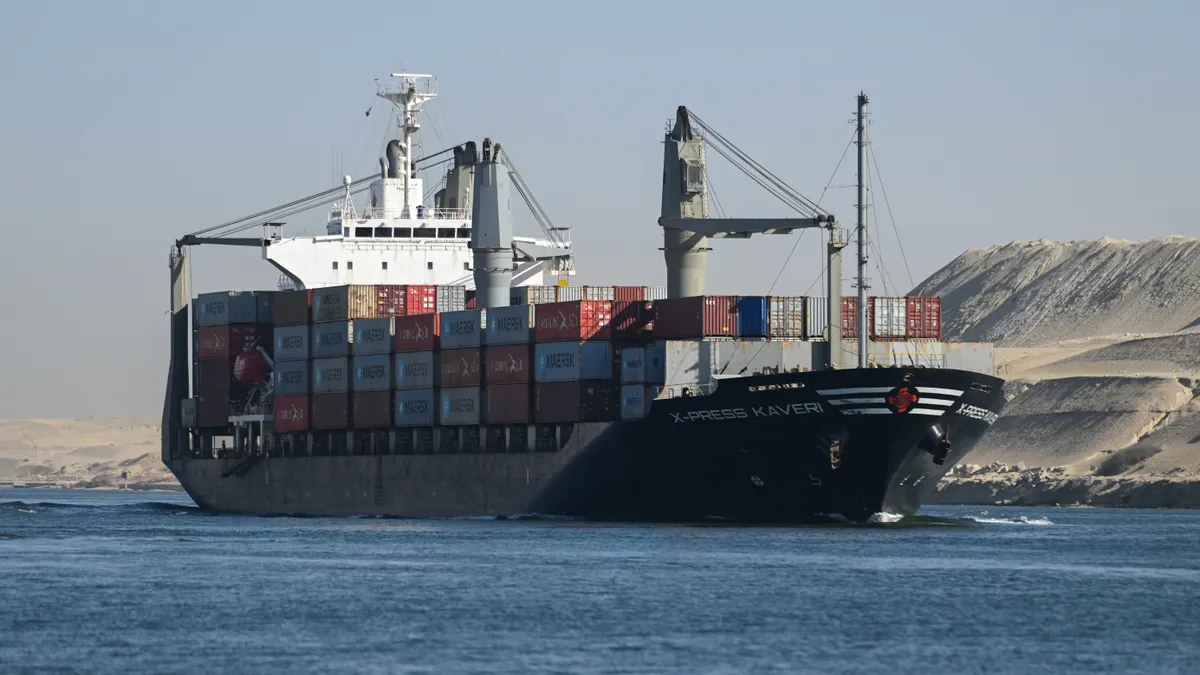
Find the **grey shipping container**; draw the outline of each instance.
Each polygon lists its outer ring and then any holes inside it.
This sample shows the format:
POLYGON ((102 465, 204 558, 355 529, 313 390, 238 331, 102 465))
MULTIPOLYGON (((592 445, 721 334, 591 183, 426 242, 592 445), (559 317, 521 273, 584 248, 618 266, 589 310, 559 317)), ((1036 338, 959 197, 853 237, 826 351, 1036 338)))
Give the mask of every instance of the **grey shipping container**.
POLYGON ((398 427, 419 426, 433 426, 435 421, 436 402, 434 389, 428 389, 395 391, 393 405, 393 424, 398 427))
POLYGON ((306 360, 300 361, 276 361, 274 374, 275 382, 275 395, 305 395, 309 394, 310 376, 310 362, 306 360))
MULTIPOLYGON (((944 367, 991 375, 997 375, 994 356, 994 345, 990 343, 971 343, 965 342, 959 343, 951 342, 939 343, 944 356, 944 367)), ((913 341, 919 345, 929 343, 922 341, 913 341)), ((1006 373, 998 373, 1002 376, 1006 373)))
POLYGON ((554 286, 540 285, 532 285, 514 287, 510 289, 510 305, 531 305, 553 303, 558 301, 558 287, 554 286))
POLYGON ((332 322, 313 324, 311 328, 310 353, 313 358, 325 358, 350 355, 350 336, 353 322, 345 321, 332 322))
POLYGON ((399 353, 394 356, 394 380, 396 389, 430 389, 438 385, 437 376, 438 372, 436 354, 431 350, 421 352, 413 352, 399 353))
POLYGON ((353 391, 370 391, 387 390, 392 388, 392 376, 391 372, 392 358, 390 354, 374 354, 363 356, 356 356, 353 360, 353 391))
POLYGON ((274 355, 275 361, 298 360, 305 360, 309 358, 310 329, 308 325, 276 326, 274 334, 275 344, 274 355))
POLYGON ((645 348, 645 382, 649 384, 655 384, 662 385, 665 381, 665 370, 666 366, 665 353, 665 345, 661 342, 650 343, 645 348))
POLYGON ((610 342, 594 341, 583 342, 558 342, 537 344, 535 348, 535 382, 559 382, 579 380, 611 380, 613 367, 612 346, 610 342))
POLYGON ((769 300, 768 319, 768 337, 780 339, 803 339, 805 335, 805 325, 804 313, 806 302, 804 296, 771 296, 769 300))
POLYGON ((368 319, 358 319, 353 322, 352 328, 353 334, 352 351, 355 356, 392 353, 394 346, 394 319, 390 317, 368 319))
POLYGON ((440 327, 440 339, 442 348, 450 349, 455 348, 476 347, 481 345, 483 312, 478 309, 443 313, 439 315, 440 327))
POLYGON ((197 298, 194 319, 196 326, 214 326, 219 325, 257 323, 257 300, 253 292, 222 291, 222 292, 200 294, 197 298))
POLYGON ((532 342, 534 321, 534 308, 529 305, 515 305, 513 306, 489 309, 487 313, 487 328, 484 338, 484 342, 489 345, 522 344, 532 342))
POLYGON ((349 368, 349 360, 346 356, 337 358, 317 359, 312 361, 311 389, 313 393, 337 393, 349 391, 352 375, 349 368))
POLYGON ((480 423, 481 400, 480 387, 459 387, 457 388, 443 388, 439 390, 440 410, 439 420, 443 425, 476 425, 480 423))
POLYGON ((646 349, 642 347, 627 347, 620 350, 620 380, 623 384, 644 383, 646 376, 646 349))
POLYGON ((702 392, 717 379, 782 372, 800 372, 814 369, 814 350, 823 345, 802 341, 750 341, 706 339, 702 340, 680 340, 664 341, 665 384, 675 387, 699 387, 702 392))
POLYGON ((465 310, 465 286, 453 286, 437 285, 436 308, 437 313, 450 312, 456 312, 465 310))
POLYGON ((645 417, 650 405, 650 390, 653 385, 637 384, 624 384, 620 390, 620 419, 641 419, 645 417))
POLYGON ((181 425, 185 428, 195 428, 197 425, 197 402, 195 398, 186 398, 181 401, 181 425))
POLYGON ((807 296, 805 300, 804 314, 805 324, 804 339, 811 340, 828 339, 829 315, 828 297, 807 296))

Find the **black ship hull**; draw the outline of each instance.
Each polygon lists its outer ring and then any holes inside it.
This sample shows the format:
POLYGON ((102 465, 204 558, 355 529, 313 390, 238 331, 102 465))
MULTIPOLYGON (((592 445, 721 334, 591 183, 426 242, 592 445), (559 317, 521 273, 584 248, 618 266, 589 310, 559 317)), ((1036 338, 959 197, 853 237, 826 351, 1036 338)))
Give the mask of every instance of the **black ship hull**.
POLYGON ((211 511, 262 515, 442 517, 499 516, 536 513, 602 520, 679 521, 713 519, 750 522, 803 522, 827 517, 866 522, 877 514, 910 515, 916 512, 944 474, 968 453, 995 420, 1004 404, 1001 379, 958 370, 888 368, 807 372, 722 380, 712 395, 654 400, 646 419, 565 425, 559 431, 559 446, 549 451, 447 452, 329 456, 254 457, 225 459, 170 459, 166 462, 198 506, 211 511))

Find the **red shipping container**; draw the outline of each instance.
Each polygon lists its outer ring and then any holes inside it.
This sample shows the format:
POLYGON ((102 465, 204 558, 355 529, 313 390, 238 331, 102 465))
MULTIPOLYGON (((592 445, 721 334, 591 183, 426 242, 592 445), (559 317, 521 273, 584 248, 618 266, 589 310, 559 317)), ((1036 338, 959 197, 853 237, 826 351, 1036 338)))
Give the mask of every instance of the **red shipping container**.
POLYGON ((432 314, 437 312, 437 285, 407 285, 406 290, 406 310, 408 315, 417 315, 432 314))
POLYGON ((857 309, 858 305, 857 297, 842 297, 841 337, 844 339, 857 339, 858 321, 857 309))
POLYGON ((617 420, 619 411, 619 385, 610 382, 578 381, 540 383, 534 384, 534 421, 542 423, 604 422, 617 420))
POLYGON ((222 428, 228 426, 228 419, 230 415, 230 396, 226 394, 204 394, 196 397, 197 402, 196 421, 196 426, 200 428, 222 428))
POLYGON ((596 340, 611 339, 612 301, 580 300, 535 305, 535 342, 544 342, 596 340))
POLYGON ((479 386, 482 381, 481 374, 482 348, 473 347, 457 349, 445 350, 438 353, 440 381, 441 387, 466 387, 479 386))
POLYGON ((396 317, 394 323, 395 352, 431 351, 437 348, 439 344, 440 323, 438 314, 422 314, 403 317, 396 317))
POLYGON ((302 325, 310 323, 310 317, 311 295, 309 290, 282 291, 275 294, 273 314, 273 322, 275 326, 283 326, 302 325))
POLYGON ((394 317, 407 315, 407 298, 406 287, 402 285, 378 285, 376 289, 376 317, 394 317))
POLYGON ((357 429, 388 428, 391 424, 392 402, 392 391, 384 390, 382 391, 372 391, 354 392, 353 397, 353 426, 357 429))
POLYGON ((653 339, 653 330, 655 311, 655 305, 653 301, 615 301, 613 305, 613 317, 611 325, 612 339, 628 341, 642 344, 653 339))
POLYGON ((688 339, 706 337, 737 337, 737 296, 693 296, 682 298, 668 299, 655 301, 654 335, 656 339, 688 339))
POLYGON ((477 306, 476 291, 469 289, 465 291, 465 309, 475 309, 477 306))
POLYGON ((278 396, 274 399, 273 410, 273 427, 276 432, 284 432, 305 431, 309 429, 310 407, 309 396, 278 396))
POLYGON ((526 344, 516 345, 493 345, 485 348, 484 364, 485 380, 487 384, 524 383, 531 381, 532 377, 531 346, 526 344))
POLYGON ((340 430, 347 429, 350 425, 350 395, 346 393, 327 393, 311 395, 311 428, 315 430, 340 430))
POLYGON ((906 312, 907 328, 906 337, 914 339, 941 339, 942 330, 941 302, 940 297, 932 296, 909 296, 906 300, 907 307, 906 312))
POLYGON ((527 383, 489 385, 484 390, 483 422, 487 424, 523 424, 531 421, 531 386, 527 383))
POLYGON ((262 346, 269 354, 273 353, 273 327, 253 324, 238 324, 201 327, 197 328, 197 359, 208 359, 228 357, 239 354, 248 347, 262 346))
POLYGON ((648 289, 644 286, 614 286, 614 301, 619 302, 627 302, 648 300, 648 289))

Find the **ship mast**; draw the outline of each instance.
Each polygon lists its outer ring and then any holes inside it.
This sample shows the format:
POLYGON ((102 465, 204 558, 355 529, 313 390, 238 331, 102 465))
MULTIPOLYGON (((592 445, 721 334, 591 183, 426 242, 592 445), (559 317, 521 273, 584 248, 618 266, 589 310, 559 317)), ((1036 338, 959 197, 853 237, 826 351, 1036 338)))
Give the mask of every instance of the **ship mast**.
POLYGON ((865 177, 867 140, 866 133, 868 96, 860 91, 857 100, 856 122, 857 168, 857 251, 858 255, 857 278, 858 299, 857 304, 857 315, 858 367, 867 368, 869 345, 868 341, 867 280, 867 214, 865 177))
POLYGON ((398 84, 388 85, 381 84, 377 95, 392 102, 402 112, 400 123, 402 143, 400 156, 403 182, 403 203, 402 218, 411 218, 410 203, 410 181, 412 173, 412 138, 420 128, 419 113, 423 103, 436 96, 432 74, 391 73, 391 77, 399 80, 398 84), (418 90, 417 85, 418 79, 425 82, 423 89, 418 90))

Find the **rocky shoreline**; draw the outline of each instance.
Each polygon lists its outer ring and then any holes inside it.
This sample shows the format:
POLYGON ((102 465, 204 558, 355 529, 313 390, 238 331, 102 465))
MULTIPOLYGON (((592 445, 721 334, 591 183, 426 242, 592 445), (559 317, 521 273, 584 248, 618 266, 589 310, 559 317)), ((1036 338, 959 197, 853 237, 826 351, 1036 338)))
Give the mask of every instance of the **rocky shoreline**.
POLYGON ((1078 506, 1156 508, 1200 508, 1200 478, 1183 472, 1167 475, 1116 476, 1112 477, 1071 475, 1064 467, 1042 468, 1027 468, 1022 465, 1006 465, 994 463, 989 465, 962 464, 956 467, 943 480, 930 500, 930 504, 1045 506, 1078 506))

